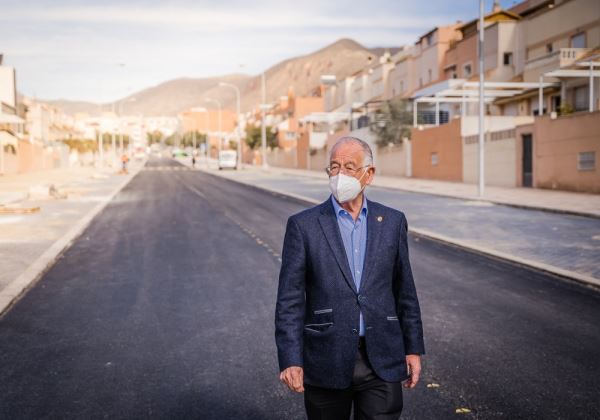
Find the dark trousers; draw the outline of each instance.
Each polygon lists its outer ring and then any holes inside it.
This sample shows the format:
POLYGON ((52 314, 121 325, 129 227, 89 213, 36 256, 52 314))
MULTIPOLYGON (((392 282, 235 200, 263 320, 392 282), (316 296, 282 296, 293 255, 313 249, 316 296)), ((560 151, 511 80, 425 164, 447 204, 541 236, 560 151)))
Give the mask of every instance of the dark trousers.
POLYGON ((364 339, 361 337, 357 352, 352 384, 348 389, 335 389, 323 388, 305 384, 304 399, 308 420, 346 420, 350 418, 351 409, 354 403, 354 420, 399 420, 403 405, 402 382, 386 382, 379 378, 372 369, 366 354, 364 339))

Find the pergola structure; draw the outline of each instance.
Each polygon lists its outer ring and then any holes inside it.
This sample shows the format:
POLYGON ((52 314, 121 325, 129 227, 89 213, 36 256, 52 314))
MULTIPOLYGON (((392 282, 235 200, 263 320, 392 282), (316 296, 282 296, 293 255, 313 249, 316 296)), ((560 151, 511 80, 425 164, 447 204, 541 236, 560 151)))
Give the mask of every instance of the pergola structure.
MULTIPOLYGON (((448 83, 446 88, 423 96, 413 97, 413 126, 417 127, 418 103, 435 103, 435 126, 439 125, 439 112, 440 103, 461 103, 461 115, 466 116, 466 103, 479 102, 478 94, 479 82, 470 82, 463 79, 453 79, 452 83, 448 83)), ((544 88, 559 86, 557 83, 544 83, 541 80, 540 83, 530 82, 484 82, 484 102, 489 103, 493 102, 496 98, 509 97, 520 94, 528 90, 539 88, 542 92, 544 88)))
POLYGON ((305 123, 327 123, 332 124, 343 121, 348 120, 350 116, 350 112, 314 112, 299 119, 299 121, 305 123))
POLYGON ((560 78, 589 78, 589 113, 594 111, 594 77, 600 77, 600 70, 594 70, 594 67, 600 68, 600 61, 586 61, 575 63, 575 66, 582 67, 589 67, 585 70, 581 69, 573 69, 569 68, 565 69, 559 69, 544 73, 539 78, 539 111, 539 115, 543 114, 543 106, 541 106, 543 99, 543 90, 542 85, 545 77, 560 78))

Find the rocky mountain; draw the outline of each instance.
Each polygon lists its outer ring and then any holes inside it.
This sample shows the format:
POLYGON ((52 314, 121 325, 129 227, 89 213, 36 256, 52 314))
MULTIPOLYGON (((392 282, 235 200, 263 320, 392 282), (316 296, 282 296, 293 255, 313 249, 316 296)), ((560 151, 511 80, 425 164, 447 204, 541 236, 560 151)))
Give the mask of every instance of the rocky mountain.
MULTIPOLYGON (((261 102, 261 75, 251 76, 238 74, 205 78, 183 78, 171 80, 135 93, 116 102, 117 107, 121 101, 124 114, 142 114, 146 116, 166 115, 173 116, 194 106, 215 106, 203 100, 210 97, 221 101, 226 108, 235 109, 235 94, 232 89, 218 87, 219 82, 224 81, 234 84, 240 88, 241 96, 242 110, 248 110, 261 102)), ((271 103, 292 90, 296 96, 308 95, 319 83, 321 74, 334 74, 340 79, 353 74, 367 65, 370 59, 375 60, 386 49, 380 48, 369 49, 350 39, 341 39, 336 42, 310 54, 285 60, 269 68, 266 72, 267 102, 271 103)), ((100 105, 91 103, 59 100, 49 102, 71 114, 78 112, 99 113, 100 105)), ((113 104, 102 104, 103 110, 109 110, 113 104)))

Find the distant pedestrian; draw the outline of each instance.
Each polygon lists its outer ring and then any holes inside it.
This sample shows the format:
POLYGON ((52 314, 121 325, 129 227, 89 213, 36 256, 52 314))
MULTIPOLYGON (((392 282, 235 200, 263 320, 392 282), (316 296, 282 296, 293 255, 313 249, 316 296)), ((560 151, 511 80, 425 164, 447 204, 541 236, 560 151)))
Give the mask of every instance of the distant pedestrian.
POLYGON ((421 355, 425 353, 420 308, 409 260, 406 217, 402 212, 367 199, 363 190, 372 182, 375 173, 371 149, 367 143, 354 137, 342 137, 332 148, 327 172, 332 195, 322 203, 289 217, 285 233, 275 315, 275 332, 281 380, 293 391, 304 392, 304 402, 308 419, 348 420, 354 404, 354 419, 399 419, 403 406, 402 380, 405 388, 414 388, 418 382, 421 369, 421 355))
POLYGON ((192 155, 192 168, 196 168, 195 167, 196 160, 194 155, 192 155))
POLYGON ((121 156, 122 166, 122 171, 123 173, 127 173, 127 166, 129 159, 128 155, 125 153, 121 156))

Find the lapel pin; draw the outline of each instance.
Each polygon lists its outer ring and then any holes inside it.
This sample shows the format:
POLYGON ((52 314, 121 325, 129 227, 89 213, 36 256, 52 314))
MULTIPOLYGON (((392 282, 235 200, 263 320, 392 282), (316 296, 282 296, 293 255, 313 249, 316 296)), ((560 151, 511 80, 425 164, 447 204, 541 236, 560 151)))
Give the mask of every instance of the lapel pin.
POLYGON ((382 216, 378 216, 377 219, 378 222, 380 222, 384 219, 383 218, 382 216))

